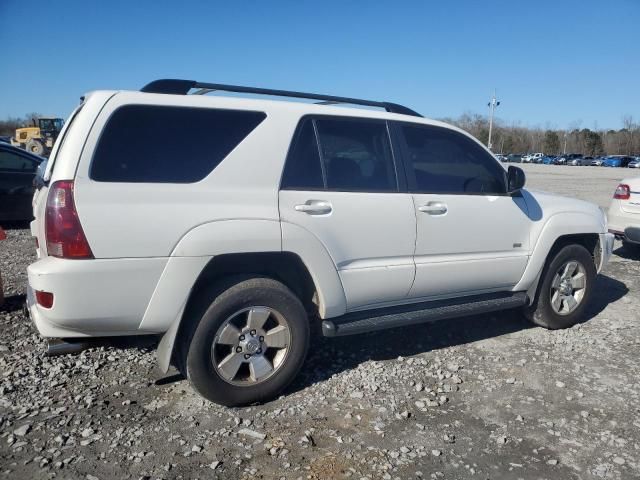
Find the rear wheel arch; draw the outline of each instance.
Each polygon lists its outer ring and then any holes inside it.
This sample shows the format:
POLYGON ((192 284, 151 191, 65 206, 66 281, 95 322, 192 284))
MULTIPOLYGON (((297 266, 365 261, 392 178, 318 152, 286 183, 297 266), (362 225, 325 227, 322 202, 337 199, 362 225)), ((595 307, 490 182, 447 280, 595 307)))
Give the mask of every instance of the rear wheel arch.
POLYGON ((177 346, 193 327, 193 322, 197 322, 215 296, 221 285, 241 279, 261 277, 279 281, 288 288, 299 298, 310 317, 318 316, 319 306, 319 295, 309 269, 298 255, 290 252, 259 252, 255 253, 224 254, 213 257, 203 269, 192 287, 181 316, 165 335, 158 349, 158 360, 161 370, 166 371, 169 363, 177 361, 177 346))

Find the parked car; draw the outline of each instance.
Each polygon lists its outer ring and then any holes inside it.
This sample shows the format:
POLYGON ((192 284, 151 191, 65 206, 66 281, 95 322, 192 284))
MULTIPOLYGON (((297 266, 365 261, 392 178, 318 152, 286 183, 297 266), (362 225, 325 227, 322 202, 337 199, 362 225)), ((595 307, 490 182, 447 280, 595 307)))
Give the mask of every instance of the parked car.
POLYGON ((628 167, 629 163, 635 159, 629 156, 616 155, 614 156, 610 156, 605 159, 602 166, 611 167, 624 167, 624 168, 628 167))
POLYGON ((617 238, 623 241, 624 246, 630 249, 640 249, 640 177, 635 178, 623 179, 616 189, 608 211, 609 232, 613 233, 617 238))
POLYGON ((520 154, 509 154, 507 157, 507 162, 512 163, 522 163, 523 159, 523 156, 520 154))
POLYGON ((45 159, 8 144, 0 142, 0 221, 23 221, 32 219, 32 210, 33 182, 37 169, 45 159))
POLYGON ((587 157, 576 157, 569 160, 568 159, 567 165, 577 166, 581 166, 590 165, 593 159, 593 157, 589 156, 587 157))
POLYGON ((495 154, 496 158, 500 161, 502 162, 506 162, 508 161, 506 156, 502 154, 495 154))
POLYGON ((557 158, 555 162, 553 163, 560 165, 564 165, 571 164, 575 159, 582 158, 583 154, 574 153, 570 153, 572 154, 565 154, 557 158))
POLYGON ((545 154, 541 153, 533 153, 531 154, 525 155, 523 158, 523 163, 540 163, 536 160, 543 158, 545 154))
MULTIPOLYGON (((483 144, 460 129, 427 119, 398 104, 177 80, 159 80, 139 91, 96 91, 86 95, 81 106, 73 112, 51 156, 37 200, 32 231, 37 238, 37 260, 28 267, 27 301, 31 318, 44 338, 69 338, 150 333, 163 334, 157 353, 161 371, 173 363, 204 398, 226 405, 245 405, 273 398, 295 377, 305 359, 312 331, 332 338, 476 313, 518 308, 536 324, 549 328, 565 328, 581 320, 596 289, 596 276, 611 254, 614 235, 607 233, 604 213, 595 205, 574 199, 526 190, 524 171, 512 165, 506 170, 483 144), (386 112, 362 108, 222 96, 187 95, 191 89, 284 95, 383 108, 386 112), (189 140, 207 138, 207 148, 189 140)), ((77 348, 58 342, 58 353, 77 348)))
POLYGON ((636 157, 633 161, 629 162, 628 168, 640 168, 640 157, 636 157))
POLYGON ((604 160, 605 157, 602 157, 601 156, 594 158, 591 162, 591 166, 602 166, 602 164, 604 160))
POLYGON ((557 157, 556 156, 548 155, 541 159, 541 163, 546 164, 544 165, 554 164, 555 161, 557 157))

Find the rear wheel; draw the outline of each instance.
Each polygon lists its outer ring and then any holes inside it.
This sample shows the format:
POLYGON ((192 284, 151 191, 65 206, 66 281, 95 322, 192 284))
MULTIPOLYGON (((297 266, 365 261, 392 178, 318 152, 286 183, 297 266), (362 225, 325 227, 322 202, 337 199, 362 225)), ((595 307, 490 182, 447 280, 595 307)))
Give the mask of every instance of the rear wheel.
POLYGON ((188 343, 183 350, 185 356, 183 365, 187 377, 198 393, 211 401, 228 406, 240 406, 271 399, 283 390, 297 374, 305 359, 309 341, 309 321, 302 303, 286 286, 275 280, 267 278, 235 279, 220 286, 207 309, 184 341, 188 343))
POLYGON ((593 259, 588 251, 582 245, 568 245, 559 250, 545 267, 536 299, 533 305, 525 310, 526 316, 534 323, 545 328, 554 329, 566 328, 575 324, 583 318, 584 311, 592 295, 594 285, 597 274, 593 259))
POLYGON ((39 140, 35 139, 32 139, 27 142, 26 146, 26 150, 31 153, 38 155, 43 155, 45 148, 44 150, 44 145, 39 140))

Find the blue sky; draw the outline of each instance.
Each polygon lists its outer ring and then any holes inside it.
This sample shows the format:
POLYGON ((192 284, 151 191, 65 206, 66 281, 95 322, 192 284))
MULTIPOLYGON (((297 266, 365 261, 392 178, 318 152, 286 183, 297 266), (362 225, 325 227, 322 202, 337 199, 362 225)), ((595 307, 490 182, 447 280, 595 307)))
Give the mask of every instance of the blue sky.
POLYGON ((180 78, 297 90, 392 101, 405 104, 431 118, 454 117, 466 112, 487 113, 486 104, 494 87, 502 104, 496 113, 504 122, 543 127, 620 128, 622 115, 629 114, 640 120, 640 0, 434 1, 299 1, 283 2, 150 1, 0 0, 0 41, 3 48, 0 72, 0 118, 34 112, 67 116, 85 91, 100 89, 137 89, 154 78, 180 78))

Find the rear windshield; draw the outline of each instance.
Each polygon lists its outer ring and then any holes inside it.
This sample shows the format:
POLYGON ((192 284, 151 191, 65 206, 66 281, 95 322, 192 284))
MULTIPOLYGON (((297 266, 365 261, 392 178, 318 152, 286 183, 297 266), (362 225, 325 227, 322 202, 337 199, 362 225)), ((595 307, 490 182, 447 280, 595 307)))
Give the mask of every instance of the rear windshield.
POLYGON ((227 155, 251 133, 266 117, 265 112, 242 111, 166 106, 138 105, 128 105, 120 108, 111 115, 101 135, 91 165, 90 176, 94 181, 109 182, 181 183, 190 183, 200 181, 213 171, 227 155))

